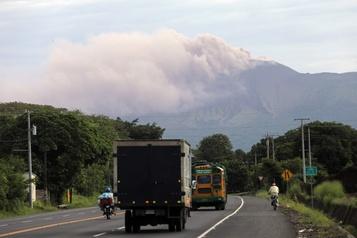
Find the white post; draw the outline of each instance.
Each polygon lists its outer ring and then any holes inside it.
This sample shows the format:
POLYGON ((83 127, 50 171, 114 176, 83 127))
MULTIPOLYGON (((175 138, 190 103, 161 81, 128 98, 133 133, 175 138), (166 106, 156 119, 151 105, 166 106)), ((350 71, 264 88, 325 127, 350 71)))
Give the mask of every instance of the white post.
POLYGON ((303 166, 302 166, 303 171, 302 175, 303 173, 303 180, 305 184, 306 182, 306 170, 305 153, 304 136, 304 120, 311 120, 308 118, 301 118, 297 119, 293 119, 296 120, 300 120, 301 122, 301 128, 302 150, 302 160, 303 166))
POLYGON ((272 154, 273 158, 273 161, 275 161, 275 153, 274 140, 274 136, 271 137, 272 141, 272 150, 273 156, 272 154))
POLYGON ((271 158, 270 157, 270 147, 269 134, 266 135, 266 140, 267 154, 267 159, 271 158))
POLYGON ((302 151, 303 167, 303 180, 305 184, 306 182, 306 171, 305 156, 305 152, 304 137, 304 129, 303 120, 301 120, 301 125, 302 141, 302 151))
POLYGON ((310 160, 312 160, 311 153, 311 146, 310 131, 310 127, 308 127, 308 138, 309 152, 309 164, 310 168, 312 165, 312 161, 310 160))
POLYGON ((32 209, 33 207, 33 203, 32 192, 33 194, 32 187, 32 158, 31 141, 31 127, 30 112, 31 111, 27 110, 28 131, 28 157, 29 175, 29 204, 32 209))

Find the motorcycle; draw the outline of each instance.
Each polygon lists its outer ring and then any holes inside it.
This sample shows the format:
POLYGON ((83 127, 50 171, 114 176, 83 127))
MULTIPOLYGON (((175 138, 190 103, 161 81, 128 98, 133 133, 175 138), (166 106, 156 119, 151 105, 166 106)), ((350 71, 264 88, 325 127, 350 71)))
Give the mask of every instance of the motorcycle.
POLYGON ((278 205, 278 196, 273 195, 272 197, 271 195, 271 205, 272 205, 274 210, 276 210, 278 205))
POLYGON ((111 219, 111 215, 115 214, 114 213, 114 209, 113 202, 112 198, 108 197, 106 198, 100 198, 99 203, 99 205, 102 211, 103 211, 103 215, 105 215, 107 219, 111 219))
POLYGON ((111 206, 110 205, 106 205, 104 209, 104 213, 107 219, 112 219, 109 217, 113 214, 113 210, 111 206))

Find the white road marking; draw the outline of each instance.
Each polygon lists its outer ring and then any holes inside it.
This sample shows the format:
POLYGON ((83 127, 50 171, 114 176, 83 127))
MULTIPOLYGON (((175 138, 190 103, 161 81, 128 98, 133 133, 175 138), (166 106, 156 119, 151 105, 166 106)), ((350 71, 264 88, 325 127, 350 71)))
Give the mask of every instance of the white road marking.
POLYGON ((94 220, 102 218, 102 216, 98 216, 94 217, 91 217, 83 219, 77 220, 68 221, 59 223, 52 224, 41 226, 36 227, 28 228, 22 230, 18 230, 6 233, 0 233, 0 238, 3 237, 7 237, 23 233, 29 232, 46 229, 54 227, 56 227, 64 225, 77 223, 87 221, 94 220))
POLYGON ((33 221, 31 220, 24 220, 26 221, 21 221, 21 223, 31 223, 33 221))
POLYGON ((68 214, 64 214, 66 215, 62 215, 62 217, 69 217, 71 215, 68 214))
POLYGON ((9 225, 7 224, 4 224, 0 225, 0 227, 4 227, 9 225))
POLYGON ((239 197, 241 200, 241 204, 235 211, 224 218, 222 219, 213 226, 203 233, 196 238, 202 238, 206 236, 207 234, 213 230, 219 225, 229 218, 234 215, 243 207, 244 203, 244 202, 243 198, 239 196, 239 197))
POLYGON ((105 232, 101 233, 98 234, 92 236, 94 237, 98 237, 106 234, 108 233, 105 232))
POLYGON ((121 227, 119 227, 112 230, 113 231, 121 230, 125 228, 125 226, 121 227))
POLYGON ((47 218, 43 218, 43 220, 53 220, 53 217, 45 217, 47 218))

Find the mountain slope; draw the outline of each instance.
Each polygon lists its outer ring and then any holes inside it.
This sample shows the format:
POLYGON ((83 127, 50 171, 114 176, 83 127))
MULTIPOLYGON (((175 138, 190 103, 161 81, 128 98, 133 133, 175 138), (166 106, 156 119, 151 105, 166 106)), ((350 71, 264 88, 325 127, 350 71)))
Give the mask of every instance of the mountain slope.
POLYGON ((228 135, 235 147, 247 150, 265 134, 270 133, 276 134, 283 133, 285 130, 300 126, 297 122, 292 121, 298 117, 309 117, 313 120, 321 120, 340 121, 357 127, 357 72, 338 74, 333 73, 303 74, 281 64, 270 62, 257 62, 255 67, 244 71, 236 76, 238 78, 227 80, 225 87, 220 88, 222 96, 220 99, 195 109, 179 113, 154 114, 142 116, 141 120, 154 120, 166 129, 165 137, 183 137, 195 145, 205 136, 215 133, 224 133, 228 135), (240 89, 238 94, 235 82, 239 80, 240 89), (244 89, 243 94, 241 88, 243 84, 244 89))

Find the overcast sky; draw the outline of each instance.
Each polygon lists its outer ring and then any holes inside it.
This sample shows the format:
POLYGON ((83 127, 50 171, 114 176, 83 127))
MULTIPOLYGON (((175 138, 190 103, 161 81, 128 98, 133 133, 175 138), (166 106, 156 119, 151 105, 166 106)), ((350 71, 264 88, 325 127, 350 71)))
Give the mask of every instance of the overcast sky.
MULTIPOLYGON (((0 0, 0 102, 9 101, 26 101, 40 103, 52 103, 56 105, 72 107, 68 103, 69 98, 90 92, 98 97, 102 97, 108 90, 115 94, 121 93, 130 95, 130 90, 144 86, 150 82, 143 80, 133 83, 132 78, 151 76, 152 81, 165 87, 152 90, 153 104, 146 104, 148 96, 146 91, 135 91, 139 95, 145 95, 135 103, 143 103, 145 108, 156 107, 157 103, 162 103, 162 111, 173 106, 179 107, 186 102, 200 102, 194 97, 212 98, 210 89, 202 90, 203 85, 220 70, 230 73, 233 66, 239 69, 246 69, 250 57, 266 57, 290 67, 300 72, 340 72, 357 71, 357 1, 353 0, 193 0, 159 0, 155 1, 113 0, 0 0), (188 73, 197 75, 199 83, 194 87, 186 88, 185 83, 188 73), (172 97, 164 103, 157 93, 163 91, 172 97), (65 93, 66 104, 62 99, 52 100, 61 93, 65 93), (131 58, 139 66, 140 72, 130 64, 131 58), (111 73, 107 71, 103 74, 105 68, 115 69, 111 73), (201 59, 195 57, 199 49, 201 59), (77 88, 71 91, 72 85, 77 84, 77 88), (52 92, 58 86, 57 95, 52 92)), ((122 113, 136 111, 135 104, 131 105, 125 104, 126 109, 122 113)), ((99 108, 107 104, 105 100, 91 106, 99 108)), ((88 100, 83 95, 77 103, 88 100)), ((96 110, 90 107, 91 112, 96 110)))
POLYGON ((61 39, 77 42, 85 41, 88 37, 110 32, 142 32, 151 33, 164 28, 168 28, 191 37, 204 33, 209 33, 225 39, 229 44, 246 49, 256 56, 266 56, 291 67, 301 72, 316 72, 327 71, 334 72, 357 71, 357 0, 266 0, 262 1, 256 0, 164 0, 158 1, 112 0, 0 0, 0 58, 1 72, 12 69, 33 68, 47 61, 51 48, 55 42, 61 39))

